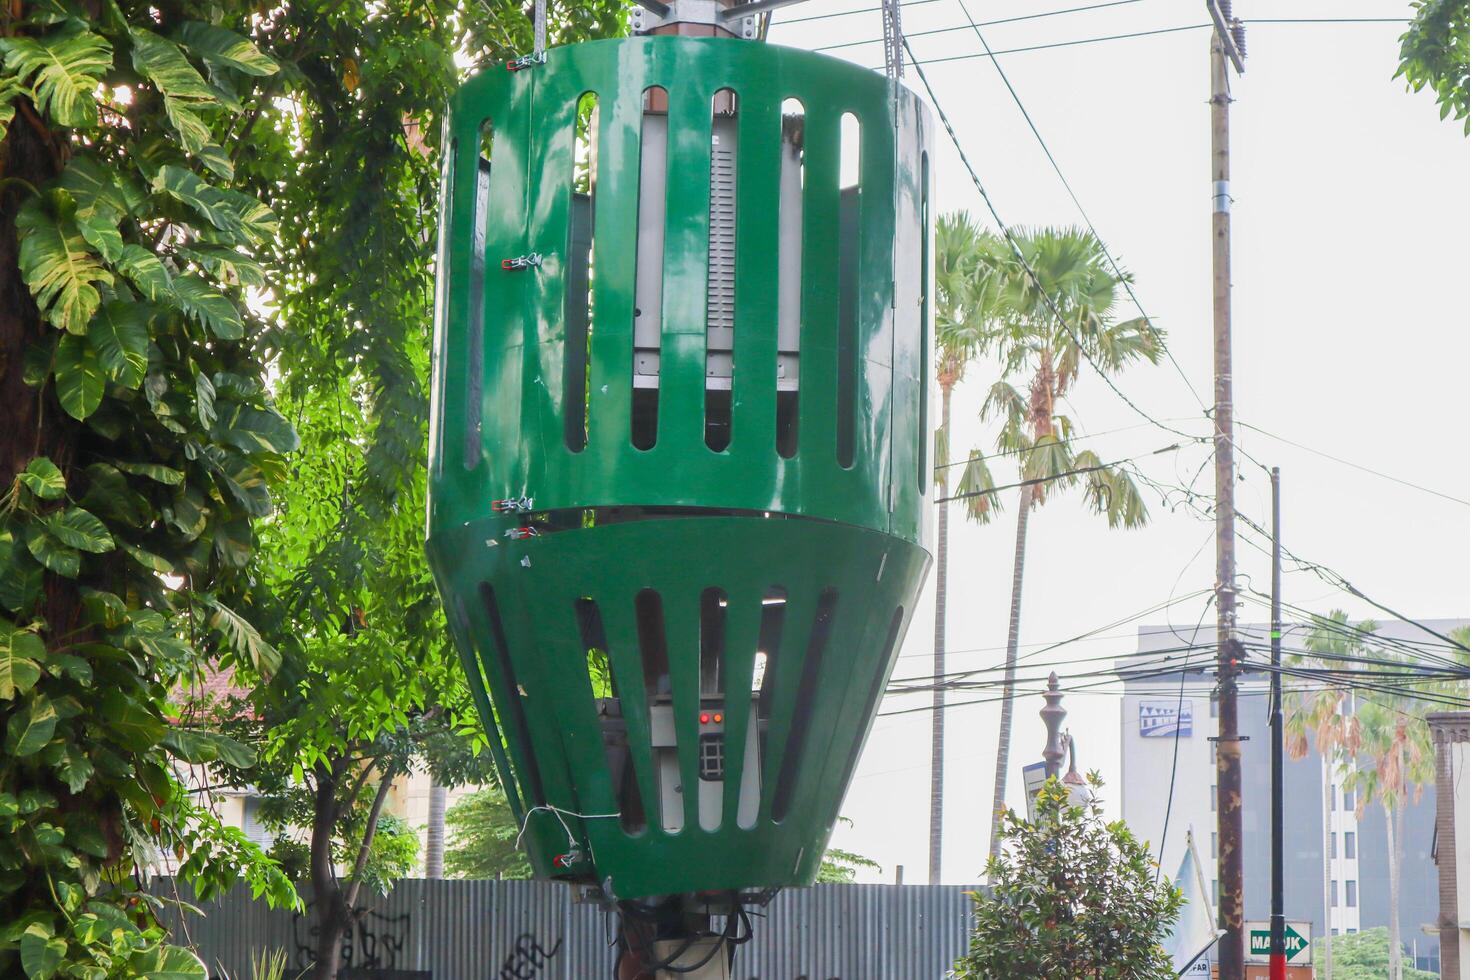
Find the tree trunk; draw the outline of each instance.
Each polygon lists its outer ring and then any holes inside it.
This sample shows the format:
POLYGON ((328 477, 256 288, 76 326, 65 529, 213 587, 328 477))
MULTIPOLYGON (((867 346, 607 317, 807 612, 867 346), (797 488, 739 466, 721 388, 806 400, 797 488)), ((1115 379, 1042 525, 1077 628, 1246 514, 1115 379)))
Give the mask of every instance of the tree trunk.
POLYGON ((425 854, 425 878, 438 879, 444 876, 445 823, 447 797, 447 789, 431 776, 429 795, 428 820, 425 854))
POLYGON ((1001 814, 1005 807, 1005 796, 1013 709, 1014 683, 1018 646, 1025 551, 1032 496, 1032 487, 1022 487, 1017 526, 1006 660, 998 739, 993 798, 990 847, 990 857, 998 857, 1001 849, 1001 814))
MULTIPOLYGON (((933 885, 941 883, 943 813, 945 694, 942 685, 946 667, 947 549, 949 517, 949 503, 939 503, 937 517, 935 618, 933 666, 934 683, 931 746, 931 784, 928 882, 933 885)), ((949 462, 948 441, 951 412, 952 385, 941 385, 942 401, 941 426, 946 435, 945 458, 936 460, 937 466, 946 467, 949 462)), ((941 469, 945 476, 943 486, 947 489, 948 469, 941 469)))
POLYGON ((1325 753, 1321 758, 1322 784, 1321 788, 1323 824, 1322 841, 1323 867, 1323 906, 1324 912, 1322 954, 1323 980, 1332 980, 1331 931, 1331 862, 1330 853, 1332 776, 1331 762, 1325 753))
POLYGON ((1401 822, 1399 818, 1403 809, 1402 805, 1390 807, 1385 799, 1385 824, 1388 848, 1389 905, 1389 980, 1402 980, 1402 958, 1399 907, 1399 894, 1401 859, 1401 822))
POLYGON ((331 852, 337 821, 348 812, 365 777, 365 773, 358 779, 344 803, 337 798, 341 776, 340 767, 319 767, 314 799, 310 865, 312 874, 313 910, 318 930, 316 961, 313 976, 316 980, 335 980, 341 965, 343 941, 352 922, 361 883, 361 872, 367 860, 376 831, 376 825, 392 781, 391 774, 383 774, 366 819, 366 829, 345 888, 336 873, 331 852))

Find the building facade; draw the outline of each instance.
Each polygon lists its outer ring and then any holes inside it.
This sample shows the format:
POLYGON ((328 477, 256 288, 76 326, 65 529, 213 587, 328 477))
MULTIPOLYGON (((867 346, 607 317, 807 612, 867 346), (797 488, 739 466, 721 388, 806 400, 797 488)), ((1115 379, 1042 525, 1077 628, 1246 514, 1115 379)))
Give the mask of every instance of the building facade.
MULTIPOLYGON (((1217 728, 1214 670, 1169 670, 1214 649, 1214 625, 1204 626, 1146 626, 1139 629, 1136 651, 1117 660, 1117 670, 1125 678, 1120 745, 1122 816, 1139 836, 1152 842, 1165 873, 1179 868, 1191 831, 1215 902, 1218 898, 1218 848, 1214 734, 1217 728)), ((1383 808, 1373 803, 1358 819, 1355 795, 1344 787, 1341 772, 1328 773, 1313 745, 1301 760, 1286 759, 1284 773, 1285 855, 1284 894, 1287 919, 1312 922, 1313 936, 1348 934, 1388 924, 1388 844, 1383 808)), ((1270 911, 1270 746, 1268 678, 1264 672, 1247 672, 1240 681, 1239 714, 1243 756, 1245 916, 1248 921, 1266 921, 1270 911)), ((1435 817, 1435 786, 1428 785, 1406 811, 1400 895, 1400 935, 1408 955, 1404 963, 1435 972, 1439 969, 1438 873, 1431 857, 1435 817)), ((1421 641, 1425 636, 1408 623, 1379 623, 1377 635, 1421 641)), ((1240 626, 1241 640, 1253 651, 1269 646, 1268 626, 1240 626)), ((1470 620, 1431 621, 1440 633, 1469 624, 1470 620)), ((1303 637, 1288 632, 1283 645, 1300 648, 1303 637)))

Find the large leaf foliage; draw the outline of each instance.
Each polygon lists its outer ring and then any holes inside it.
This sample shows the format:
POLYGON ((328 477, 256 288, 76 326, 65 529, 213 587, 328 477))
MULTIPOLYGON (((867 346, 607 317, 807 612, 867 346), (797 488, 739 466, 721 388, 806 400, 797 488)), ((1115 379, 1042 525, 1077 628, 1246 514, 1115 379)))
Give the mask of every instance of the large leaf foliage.
MULTIPOLYGON (((454 781, 474 766, 466 733, 477 730, 422 548, 434 235, 442 106, 465 75, 454 54, 493 63, 531 49, 533 30, 522 3, 506 0, 467 4, 442 0, 388 0, 372 4, 285 3, 255 35, 259 48, 284 66, 246 101, 236 161, 237 189, 269 206, 269 212, 243 212, 190 168, 160 170, 153 186, 181 207, 199 213, 218 231, 268 229, 269 242, 253 255, 269 273, 275 309, 261 341, 279 367, 278 405, 300 434, 301 452, 276 494, 279 506, 249 564, 250 587, 234 606, 281 659, 277 671, 243 667, 236 680, 249 686, 248 713, 229 709, 227 728, 256 746, 261 762, 249 773, 218 765, 214 778, 249 783, 267 793, 266 815, 278 824, 312 825, 328 858, 351 867, 369 821, 372 784, 426 755, 443 781, 454 781)), ((219 390, 210 409, 238 451, 278 450, 285 431, 276 419, 226 403, 219 390)), ((553 42, 620 32, 624 6, 612 0, 556 5, 553 42)), ((251 267, 217 251, 201 261, 224 275, 251 276, 251 267)), ((337 883, 317 881, 316 912, 338 906, 337 883)), ((372 877, 366 867, 341 879, 341 893, 372 877)), ((204 39, 192 34, 170 34, 206 51, 204 39)), ((239 57, 211 44, 207 60, 239 57)), ((314 922, 327 947, 335 924, 314 922)))
POLYGON ((180 765, 254 761, 247 746, 182 724, 169 695, 209 657, 271 670, 271 648, 223 603, 256 545, 249 521, 271 511, 269 487, 297 442, 269 400, 240 284, 262 281, 254 256, 275 228, 268 207, 225 185, 234 169, 223 139, 259 83, 278 69, 239 29, 252 14, 243 4, 102 2, 87 8, 66 0, 24 0, 9 7, 0 35, 0 158, 8 163, 0 189, 0 287, 5 290, 0 372, 7 424, 0 432, 0 777, 0 976, 204 978, 199 958, 165 940, 129 873, 158 854, 180 856, 175 870, 209 893, 242 878, 278 903, 296 900, 289 884, 259 848, 192 803, 177 779, 180 765))

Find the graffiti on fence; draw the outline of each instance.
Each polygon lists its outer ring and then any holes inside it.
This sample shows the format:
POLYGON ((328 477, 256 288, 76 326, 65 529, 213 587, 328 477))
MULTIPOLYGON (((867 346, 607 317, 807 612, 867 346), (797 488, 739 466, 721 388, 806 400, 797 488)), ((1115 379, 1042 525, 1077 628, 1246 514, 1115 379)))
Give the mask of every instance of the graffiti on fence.
MULTIPOLYGON (((341 941, 341 963, 344 969, 354 968, 392 970, 398 968, 407 942, 411 918, 408 913, 395 916, 388 916, 373 910, 355 910, 341 941)), ((304 970, 315 965, 320 929, 312 915, 311 905, 307 904, 304 910, 293 915, 292 928, 296 951, 296 968, 304 970)))
POLYGON ((522 933, 516 940, 511 952, 504 958, 496 980, 534 980, 549 963, 562 949, 563 941, 559 938, 549 950, 543 947, 535 936, 530 933, 522 933))

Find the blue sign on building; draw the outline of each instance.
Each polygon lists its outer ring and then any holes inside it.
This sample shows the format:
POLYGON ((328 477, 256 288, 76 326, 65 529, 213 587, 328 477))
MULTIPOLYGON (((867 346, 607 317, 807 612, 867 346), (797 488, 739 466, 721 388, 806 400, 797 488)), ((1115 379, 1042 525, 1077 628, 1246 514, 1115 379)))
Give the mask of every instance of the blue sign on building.
POLYGON ((1177 700, 1163 701, 1139 701, 1139 734, 1143 737, 1192 737, 1192 703, 1189 699, 1177 700))

